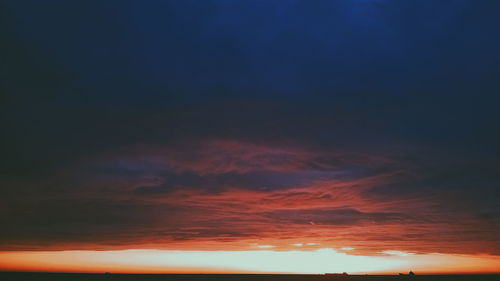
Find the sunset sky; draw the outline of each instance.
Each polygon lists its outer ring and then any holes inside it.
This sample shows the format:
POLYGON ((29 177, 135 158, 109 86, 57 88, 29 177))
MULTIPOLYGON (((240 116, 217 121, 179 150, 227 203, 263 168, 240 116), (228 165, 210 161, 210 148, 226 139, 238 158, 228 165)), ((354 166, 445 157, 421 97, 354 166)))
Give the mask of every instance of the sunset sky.
POLYGON ((500 1, 455 0, 451 1, 341 0, 336 1, 204 0, 137 1, 127 0, 45 1, 1 0, 1 19, 0 144, 0 270, 85 272, 286 273, 350 272, 355 273, 393 273, 411 270, 427 273, 500 273, 500 1))

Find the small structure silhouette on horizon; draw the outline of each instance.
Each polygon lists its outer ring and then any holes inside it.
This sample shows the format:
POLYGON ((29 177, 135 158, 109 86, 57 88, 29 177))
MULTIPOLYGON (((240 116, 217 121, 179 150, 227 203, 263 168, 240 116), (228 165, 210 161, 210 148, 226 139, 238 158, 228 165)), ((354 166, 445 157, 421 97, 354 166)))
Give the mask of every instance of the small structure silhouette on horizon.
POLYGON ((399 275, 404 276, 414 276, 415 274, 411 269, 408 274, 400 273, 399 274, 399 275))
POLYGON ((344 273, 325 273, 325 275, 333 275, 337 276, 341 275, 344 276, 349 274, 346 272, 342 272, 344 273))

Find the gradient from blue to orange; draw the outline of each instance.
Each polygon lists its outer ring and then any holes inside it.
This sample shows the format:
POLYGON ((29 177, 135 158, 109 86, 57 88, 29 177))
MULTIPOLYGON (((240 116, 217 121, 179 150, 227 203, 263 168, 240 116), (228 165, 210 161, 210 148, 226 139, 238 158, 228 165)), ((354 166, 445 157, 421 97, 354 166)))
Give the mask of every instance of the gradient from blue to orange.
POLYGON ((0 126, 3 132, 0 144, 0 263, 3 269, 91 271, 105 269, 91 261, 95 258, 114 271, 301 272, 339 271, 370 272, 406 271, 405 266, 423 272, 497 272, 500 252, 500 133, 499 129, 500 75, 499 1, 392 1, 388 0, 290 1, 238 1, 218 0, 196 1, 63 1, 2 0, 1 51, 6 55, 1 74, 0 126), (315 259, 340 261, 336 264, 307 263, 315 259))

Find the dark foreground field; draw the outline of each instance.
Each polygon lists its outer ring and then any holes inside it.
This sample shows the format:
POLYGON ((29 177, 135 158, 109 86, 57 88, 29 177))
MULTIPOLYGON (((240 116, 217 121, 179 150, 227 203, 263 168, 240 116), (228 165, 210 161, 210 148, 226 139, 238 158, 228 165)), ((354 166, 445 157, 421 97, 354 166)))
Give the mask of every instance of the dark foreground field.
POLYGON ((132 281, 231 281, 322 281, 345 280, 388 281, 392 280, 396 281, 403 280, 442 281, 454 281, 477 280, 479 281, 500 280, 500 275, 421 275, 409 276, 387 275, 355 275, 341 276, 309 275, 281 275, 259 274, 91 274, 69 273, 24 273, 0 272, 0 281, 7 281, 37 280, 44 281, 99 281, 103 280, 132 281))

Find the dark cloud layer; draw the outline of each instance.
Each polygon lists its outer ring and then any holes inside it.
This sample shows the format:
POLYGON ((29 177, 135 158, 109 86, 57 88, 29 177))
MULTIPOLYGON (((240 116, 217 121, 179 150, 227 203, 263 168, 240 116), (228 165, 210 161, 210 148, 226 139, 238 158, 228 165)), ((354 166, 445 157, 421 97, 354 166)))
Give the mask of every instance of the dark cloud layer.
POLYGON ((498 32, 500 4, 496 1, 412 1, 359 0, 353 1, 81 1, 3 1, 1 26, 3 62, 1 80, 0 239, 0 249, 103 249, 110 248, 241 249, 262 241, 283 248, 292 243, 314 241, 324 246, 357 248, 366 254, 389 249, 423 252, 481 253, 500 254, 499 226, 500 144, 498 102, 500 63, 498 32))

